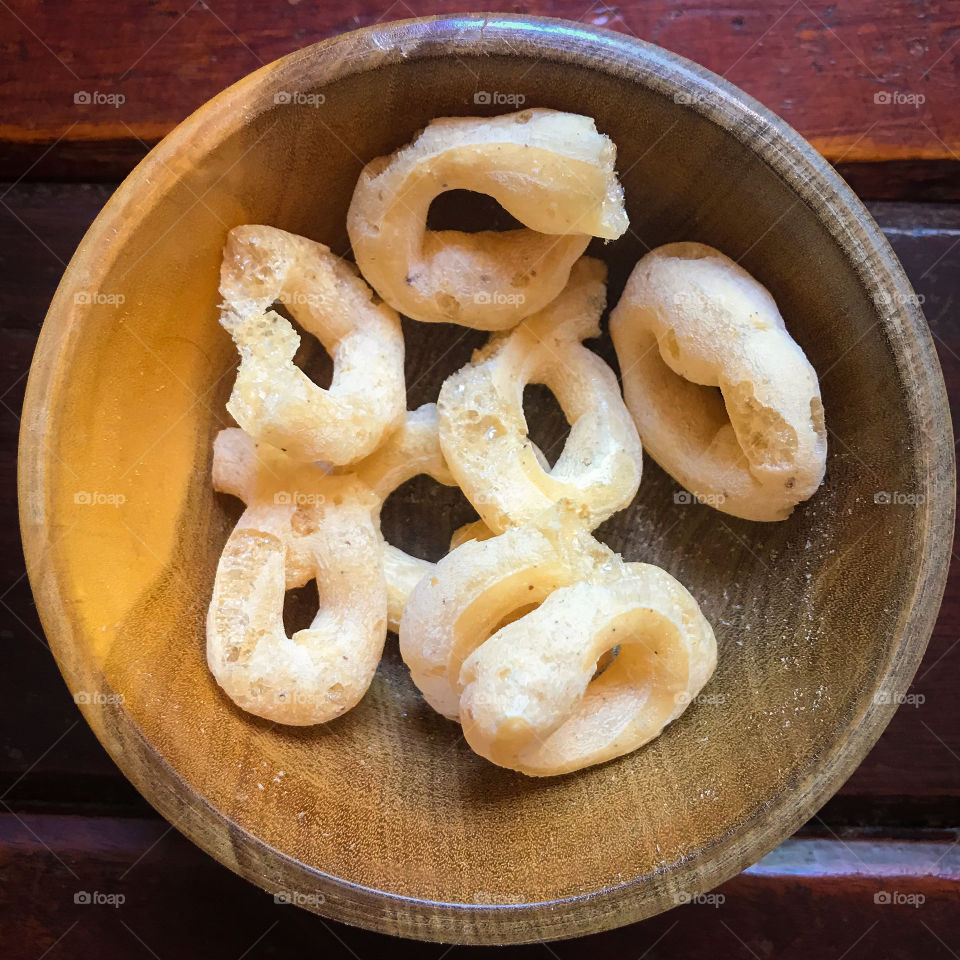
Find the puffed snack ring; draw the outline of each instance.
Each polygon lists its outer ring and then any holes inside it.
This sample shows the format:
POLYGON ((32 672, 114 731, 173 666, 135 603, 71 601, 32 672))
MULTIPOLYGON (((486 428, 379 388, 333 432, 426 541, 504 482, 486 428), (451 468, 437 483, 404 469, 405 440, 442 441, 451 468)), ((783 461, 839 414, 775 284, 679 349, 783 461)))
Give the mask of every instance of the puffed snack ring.
POLYGON ((533 523, 560 500, 570 501, 580 524, 591 530, 633 499, 641 479, 642 449, 635 425, 623 401, 616 376, 604 360, 582 344, 582 339, 599 335, 599 321, 604 308, 606 267, 599 260, 583 257, 573 267, 567 287, 554 301, 507 333, 495 333, 470 363, 444 381, 438 400, 440 443, 453 476, 484 522, 497 534, 514 525, 533 523), (522 391, 530 382, 544 384, 554 393, 572 429, 552 470, 528 438, 522 391))
POLYGON ((413 141, 393 154, 373 160, 362 171, 349 208, 347 224, 354 255, 363 274, 384 300, 403 314, 420 321, 455 323, 484 330, 507 329, 544 306, 564 288, 571 266, 584 251, 592 236, 615 240, 628 228, 622 189, 615 172, 616 146, 598 131, 590 117, 537 108, 491 118, 443 118, 432 121, 413 141), (430 231, 425 227, 431 202, 443 192, 460 188, 493 196, 524 228, 497 232, 430 231))
POLYGON ((346 712, 360 700, 372 681, 387 634, 388 583, 378 515, 383 502, 394 488, 419 472, 429 472, 442 482, 452 482, 440 457, 433 404, 412 412, 378 451, 350 472, 331 472, 322 464, 299 464, 268 444, 257 444, 237 427, 221 431, 214 444, 213 486, 245 501, 247 507, 227 541, 217 569, 207 623, 207 660, 213 675, 230 698, 247 712, 284 724, 305 725, 326 722, 346 712), (284 593, 316 579, 320 607, 310 627, 287 637, 283 624, 284 593))
POLYGON ((339 465, 352 463, 372 452, 388 432, 401 422, 405 412, 404 345, 398 316, 388 305, 378 302, 353 265, 337 257, 324 245, 269 226, 245 225, 229 231, 221 268, 221 323, 233 337, 242 358, 227 409, 239 425, 257 441, 269 443, 299 461, 322 461, 339 465), (315 385, 293 362, 301 339, 289 321, 270 307, 279 301, 306 330, 320 341, 333 359, 333 377, 328 390, 315 385))
POLYGON ((584 531, 554 528, 515 527, 492 539, 468 541, 447 555, 413 591, 401 622, 401 652, 414 681, 432 707, 452 719, 460 719, 468 743, 478 753, 497 764, 537 777, 571 772, 630 752, 657 736, 695 698, 716 667, 716 643, 713 632, 692 596, 664 570, 645 564, 627 563, 584 531), (618 652, 599 673, 597 664, 613 649, 618 652))
POLYGON ((622 372, 625 399, 648 453, 696 498, 734 516, 761 521, 782 520, 818 489, 824 477, 827 447, 824 413, 817 375, 800 346, 789 336, 772 295, 747 271, 712 247, 697 243, 673 243, 653 250, 638 262, 611 317, 610 330, 622 372))

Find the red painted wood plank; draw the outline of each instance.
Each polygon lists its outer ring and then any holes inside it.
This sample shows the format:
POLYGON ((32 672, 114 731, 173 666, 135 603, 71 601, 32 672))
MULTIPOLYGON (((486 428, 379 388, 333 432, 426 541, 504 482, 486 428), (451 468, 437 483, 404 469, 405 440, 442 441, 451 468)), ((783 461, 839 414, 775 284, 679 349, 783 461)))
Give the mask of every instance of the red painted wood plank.
MULTIPOLYGON (((46 163, 65 151, 86 164, 105 152, 111 153, 114 172, 127 168, 139 153, 214 94, 256 68, 305 45, 370 23, 419 15, 463 13, 477 6, 470 0, 398 0, 392 4, 353 0, 331 5, 311 0, 279 0, 255 5, 234 0, 129 0, 122 4, 78 0, 13 0, 0 6, 0 81, 6 105, 0 127, 0 145, 15 152, 5 175, 19 176, 51 147, 46 163)), ((951 0, 926 5, 905 0, 829 3, 804 0, 751 0, 735 8, 720 0, 634 0, 616 5, 568 0, 507 4, 506 11, 568 18, 634 35, 691 58, 738 84, 802 132, 832 161, 955 160, 960 152, 960 116, 954 107, 960 73, 960 2, 951 0)))
MULTIPOLYGON (((121 956, 190 957, 202 955, 209 960, 290 956, 307 950, 309 956, 367 958, 383 956, 429 958, 448 956, 444 948, 388 938, 327 921, 275 900, 225 869, 160 821, 13 815, 0 816, 0 940, 6 960, 35 960, 47 949, 50 960, 121 956)), ((498 950, 503 958, 581 957, 588 954, 653 958, 833 958, 950 958, 960 946, 957 900, 960 895, 960 846, 952 834, 927 840, 790 840, 754 867, 714 891, 677 891, 678 908, 643 923, 578 940, 498 950)), ((490 957, 485 948, 455 948, 453 958, 490 957)))

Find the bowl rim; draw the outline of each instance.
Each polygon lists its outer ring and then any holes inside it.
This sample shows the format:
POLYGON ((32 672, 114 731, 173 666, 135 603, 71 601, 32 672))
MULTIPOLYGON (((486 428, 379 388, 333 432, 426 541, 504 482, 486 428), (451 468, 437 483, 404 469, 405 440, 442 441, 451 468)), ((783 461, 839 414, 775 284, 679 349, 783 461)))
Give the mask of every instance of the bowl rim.
POLYGON ((104 272, 124 242, 126 210, 175 182, 184 162, 200 158, 255 112, 270 109, 274 91, 328 83, 390 63, 448 55, 456 42, 458 57, 523 54, 599 70, 675 98, 693 90, 707 94, 686 104, 751 148, 812 209, 855 268, 861 282, 877 303, 886 294, 880 320, 892 345, 899 377, 913 382, 906 399, 915 423, 922 424, 931 442, 921 447, 927 495, 912 599, 900 613, 886 671, 868 703, 861 699, 847 729, 817 768, 693 856, 661 872, 582 895, 548 902, 501 905, 452 903, 419 899, 354 884, 307 866, 265 843, 207 803, 152 748, 131 718, 121 711, 108 719, 102 710, 82 709, 86 720, 126 777, 157 810, 197 845, 240 875, 271 892, 291 888, 290 877, 299 875, 303 889, 318 889, 327 898, 314 912, 379 932, 432 941, 480 944, 508 944, 586 935, 637 921, 673 907, 677 890, 707 891, 753 864, 801 826, 849 777, 886 727, 918 667, 934 625, 946 581, 955 510, 955 468, 949 405, 932 338, 900 263, 865 207, 825 160, 792 128, 732 84, 693 62, 631 36, 566 20, 494 13, 415 18, 375 24, 304 47, 248 75, 207 102, 169 133, 131 172, 95 219, 66 269, 44 321, 28 379, 20 437, 18 486, 26 566, 43 628, 70 689, 80 678, 68 650, 84 641, 73 633, 51 552, 55 544, 47 519, 47 453, 43 437, 56 401, 71 340, 80 325, 72 291, 90 283, 91 266, 83 251, 98 248, 95 271, 104 272), (238 831, 254 853, 239 855, 238 831))

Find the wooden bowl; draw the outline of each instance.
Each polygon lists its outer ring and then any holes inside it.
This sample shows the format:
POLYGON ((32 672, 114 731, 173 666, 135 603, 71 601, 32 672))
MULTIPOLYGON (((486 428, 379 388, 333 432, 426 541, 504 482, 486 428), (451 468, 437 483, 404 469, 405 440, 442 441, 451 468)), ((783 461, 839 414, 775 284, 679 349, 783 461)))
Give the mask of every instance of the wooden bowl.
MULTIPOLYGON (((954 478, 952 437, 942 378, 924 320, 898 262, 867 212, 826 163, 793 131, 735 88, 687 61, 636 40, 567 22, 497 15, 428 19, 375 26, 299 51, 232 86, 183 123, 141 163, 104 208, 66 271, 43 328, 29 383, 21 439, 22 522, 30 577, 50 644, 88 722, 126 775, 167 819, 233 871, 332 918, 403 936, 472 943, 506 943, 586 934, 653 915, 736 874, 798 828, 847 778, 885 727, 920 660, 941 599, 952 535, 954 478), (266 222, 348 251, 344 216, 362 164, 399 146, 434 116, 501 113, 521 102, 590 114, 615 141, 632 224, 624 239, 596 250, 610 262, 612 303, 633 263, 650 246, 681 239, 704 241, 735 257, 770 289, 821 378, 831 447, 825 487, 785 523, 756 525, 677 498, 678 486, 648 459, 638 499, 598 532, 626 557, 659 563, 690 588, 717 629, 720 665, 700 701, 650 746, 612 763, 557 779, 533 780, 490 765, 470 752, 456 727, 423 705, 391 640, 375 682, 360 706, 333 724, 286 730, 241 713, 223 696, 204 665, 204 620, 216 562, 239 506, 210 488, 211 441, 221 425, 237 356, 217 321, 218 264, 226 231, 237 224, 266 222)), ((396 543, 438 558, 454 525, 472 516, 461 495, 415 480, 388 503, 383 529, 396 543)), ((465 330, 407 323, 409 406, 434 399, 442 381, 484 337, 465 330)), ((532 432, 547 444, 561 436, 554 409, 534 395, 532 432)), ((448 202, 433 220, 462 215, 448 202)), ((607 337, 596 348, 612 359, 607 337)))

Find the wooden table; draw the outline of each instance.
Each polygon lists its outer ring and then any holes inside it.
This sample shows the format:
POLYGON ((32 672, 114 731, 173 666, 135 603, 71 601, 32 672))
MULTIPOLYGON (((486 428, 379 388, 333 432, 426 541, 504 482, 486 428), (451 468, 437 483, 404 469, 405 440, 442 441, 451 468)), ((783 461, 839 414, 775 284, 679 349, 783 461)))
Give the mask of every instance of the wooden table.
MULTIPOLYGON (((277 903, 203 854, 159 819, 120 774, 78 715, 45 643, 24 571, 16 517, 15 452, 24 384, 41 320, 64 267, 88 225, 121 179, 159 137, 206 99, 261 64, 330 35, 380 20, 471 9, 463 2, 370 4, 367 0, 325 5, 309 0, 281 0, 260 4, 128 0, 122 4, 0 1, 3 107, 0 132, 0 478, 0 957, 156 957, 255 958, 307 951, 324 957, 479 956, 482 949, 413 944, 355 930, 277 903), (83 903, 82 893, 124 897, 122 905, 83 903)), ((865 200, 898 253, 921 299, 938 348, 952 403, 960 402, 960 220, 960 121, 960 4, 888 0, 832 5, 756 0, 738 10, 716 1, 653 0, 614 7, 552 0, 506 10, 565 17, 629 32, 697 60, 743 87, 805 134, 841 171, 865 200)), ((960 727, 954 679, 960 666, 960 583, 954 566, 936 631, 908 699, 866 762, 817 817, 760 864, 723 886, 709 903, 691 904, 644 923, 585 940, 510 948, 503 955, 575 957, 591 951, 637 957, 957 957, 960 953, 960 727)))

